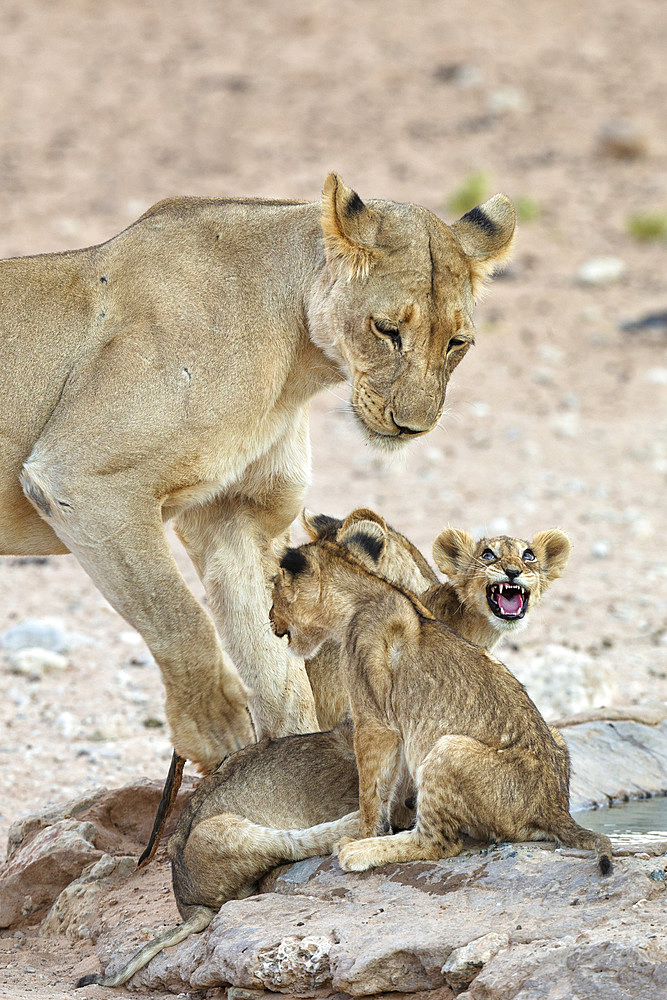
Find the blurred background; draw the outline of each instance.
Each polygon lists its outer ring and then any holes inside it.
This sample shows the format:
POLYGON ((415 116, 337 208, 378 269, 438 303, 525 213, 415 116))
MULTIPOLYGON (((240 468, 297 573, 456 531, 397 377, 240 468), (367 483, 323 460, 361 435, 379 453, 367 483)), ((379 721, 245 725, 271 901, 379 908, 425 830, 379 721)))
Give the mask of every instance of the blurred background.
MULTIPOLYGON (((658 0, 559 0, 445 4, 435 0, 309 2, 177 0, 5 0, 0 9, 0 256, 31 254, 101 243, 132 222, 153 202, 173 194, 318 198, 326 173, 335 168, 362 197, 419 202, 450 222, 500 189, 514 199, 521 220, 516 254, 476 311, 477 345, 453 376, 443 425, 389 464, 370 451, 345 410, 345 385, 320 396, 312 406, 313 475, 307 506, 342 516, 360 504, 374 506, 429 555, 433 539, 447 522, 476 533, 507 532, 529 539, 539 530, 558 525, 573 539, 573 559, 526 631, 497 649, 551 718, 593 706, 667 700, 667 626, 664 495, 667 472, 667 296, 666 292, 667 176, 664 9, 658 0)), ((39 561, 0 558, 0 782, 0 831, 19 811, 100 783, 117 784, 143 773, 159 777, 171 755, 158 673, 142 643, 104 601, 70 556, 39 561), (51 658, 24 655, 25 643, 51 652, 51 658)), ((185 555, 177 555, 188 580, 198 587, 185 555)))

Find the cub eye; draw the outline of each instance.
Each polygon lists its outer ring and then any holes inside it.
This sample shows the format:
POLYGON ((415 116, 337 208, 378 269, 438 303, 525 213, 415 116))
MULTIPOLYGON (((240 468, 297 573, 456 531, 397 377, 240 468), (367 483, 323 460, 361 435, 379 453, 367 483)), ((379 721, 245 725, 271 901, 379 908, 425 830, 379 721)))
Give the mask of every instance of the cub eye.
POLYGON ((382 338, 390 340, 395 349, 401 350, 402 342, 398 326, 390 321, 379 319, 371 319, 371 327, 376 334, 382 338))
POLYGON ((481 554, 481 558, 488 561, 494 560, 497 558, 494 552, 490 548, 486 548, 481 554))
POLYGON ((522 556, 523 561, 530 562, 535 561, 536 557, 534 553, 531 549, 526 549, 522 556))
POLYGON ((448 353, 452 350, 455 350, 463 346, 468 342, 463 339, 454 337, 450 340, 447 346, 446 353, 448 353))

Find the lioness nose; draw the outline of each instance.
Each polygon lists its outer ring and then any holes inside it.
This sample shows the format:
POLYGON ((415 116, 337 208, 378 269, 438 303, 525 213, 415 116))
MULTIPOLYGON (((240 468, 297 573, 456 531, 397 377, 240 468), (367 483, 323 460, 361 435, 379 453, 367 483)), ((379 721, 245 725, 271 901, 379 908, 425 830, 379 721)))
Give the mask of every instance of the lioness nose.
POLYGON ((402 434, 409 435, 418 435, 427 433, 432 427, 412 427, 398 423, 393 413, 392 412, 391 418, 398 431, 402 434))
POLYGON ((521 572, 521 569, 510 568, 506 568, 506 574, 510 581, 513 582, 515 578, 519 576, 521 572))

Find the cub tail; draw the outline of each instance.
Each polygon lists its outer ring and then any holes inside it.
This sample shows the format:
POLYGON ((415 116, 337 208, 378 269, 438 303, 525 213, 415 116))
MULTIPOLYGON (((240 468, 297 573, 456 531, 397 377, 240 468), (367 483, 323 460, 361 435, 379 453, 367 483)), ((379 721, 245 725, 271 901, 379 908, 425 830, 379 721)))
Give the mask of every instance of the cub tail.
POLYGON ((218 910, 203 906, 197 906, 187 920, 150 941, 136 953, 125 966, 112 976, 102 976, 98 974, 85 975, 76 982, 76 988, 94 984, 109 987, 115 987, 126 983, 134 974, 147 965, 152 958, 165 948, 179 943, 192 934, 200 932, 208 926, 218 910))
POLYGON ((575 822, 569 814, 565 814, 556 825, 551 828, 551 834, 564 846, 595 851, 599 868, 601 875, 608 875, 613 871, 612 859, 612 848, 610 840, 606 835, 588 830, 575 822))

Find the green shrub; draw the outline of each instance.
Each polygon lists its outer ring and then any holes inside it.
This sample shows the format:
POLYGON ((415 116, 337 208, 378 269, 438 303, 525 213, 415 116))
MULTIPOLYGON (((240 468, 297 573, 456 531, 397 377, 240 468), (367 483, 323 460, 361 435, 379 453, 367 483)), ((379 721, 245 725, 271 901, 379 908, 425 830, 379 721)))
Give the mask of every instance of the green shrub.
POLYGON ((449 210, 452 214, 462 215, 486 200, 489 196, 490 184, 490 177, 485 172, 475 172, 466 177, 460 187, 455 190, 448 198, 446 203, 449 210))
POLYGON ((667 212, 645 212, 633 214, 626 219, 626 228, 633 237, 639 241, 645 242, 663 240, 667 239, 667 212))
POLYGON ((514 204, 516 209, 518 221, 524 223, 533 221, 540 217, 541 213, 541 207, 538 201, 530 196, 519 196, 514 199, 514 204))

